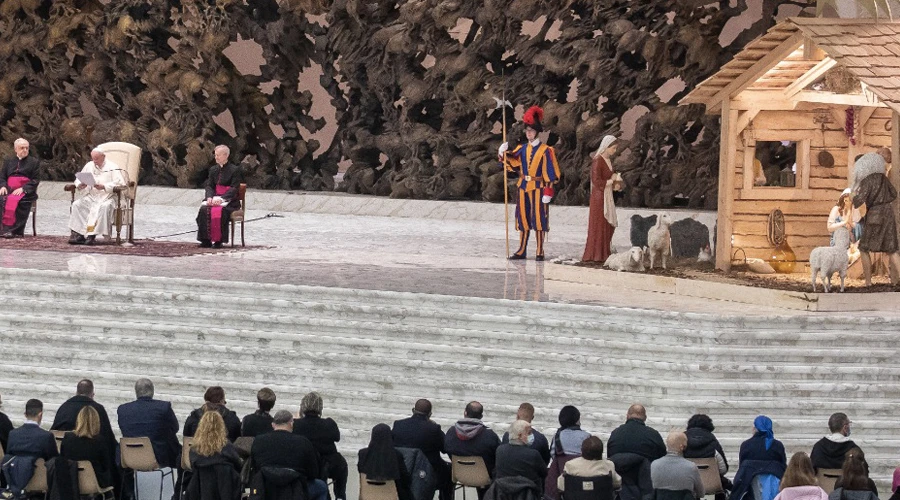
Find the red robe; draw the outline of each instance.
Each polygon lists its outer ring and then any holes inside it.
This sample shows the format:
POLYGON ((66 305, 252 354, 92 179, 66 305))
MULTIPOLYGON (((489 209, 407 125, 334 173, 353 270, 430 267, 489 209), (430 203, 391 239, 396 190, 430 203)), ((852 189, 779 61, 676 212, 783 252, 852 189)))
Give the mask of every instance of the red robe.
POLYGON ((596 155, 592 164, 591 171, 592 187, 590 201, 588 235, 582 261, 604 263, 611 253, 611 242, 615 228, 606 219, 604 213, 604 191, 613 174, 610 167, 601 155, 596 155))

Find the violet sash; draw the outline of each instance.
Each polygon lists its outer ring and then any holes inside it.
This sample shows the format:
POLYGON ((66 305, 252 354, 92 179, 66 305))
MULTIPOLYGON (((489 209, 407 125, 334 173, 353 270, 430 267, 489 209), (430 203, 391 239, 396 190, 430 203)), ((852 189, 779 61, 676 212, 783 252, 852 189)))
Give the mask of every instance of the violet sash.
MULTIPOLYGON (((223 205, 210 207, 210 225, 209 229, 210 241, 215 242, 222 242, 221 221, 223 205)), ((215 196, 221 196, 227 192, 232 187, 225 185, 216 185, 215 192, 215 196)))
POLYGON ((15 225, 16 219, 15 214, 18 204, 25 194, 17 195, 12 195, 11 192, 22 187, 30 181, 30 178, 19 175, 15 175, 8 177, 7 182, 9 192, 6 198, 3 216, 1 221, 2 225, 7 227, 15 225))

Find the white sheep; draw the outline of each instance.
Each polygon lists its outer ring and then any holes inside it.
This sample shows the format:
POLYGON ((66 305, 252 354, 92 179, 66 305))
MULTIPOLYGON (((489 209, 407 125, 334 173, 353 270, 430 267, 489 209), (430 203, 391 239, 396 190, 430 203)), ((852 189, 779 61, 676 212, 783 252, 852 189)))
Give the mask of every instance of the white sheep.
POLYGON ((604 263, 604 267, 617 271, 624 271, 641 272, 646 271, 643 262, 643 252, 640 247, 633 247, 626 252, 622 252, 611 254, 604 263))
POLYGON ((654 268, 657 258, 661 258, 662 268, 666 270, 666 257, 672 254, 670 227, 672 220, 668 213, 662 213, 658 215, 656 225, 648 230, 648 247, 650 258, 650 269, 654 268))
POLYGON ((850 233, 846 227, 841 227, 834 231, 834 246, 814 248, 810 254, 811 282, 815 293, 817 274, 821 273, 824 289, 827 294, 831 287, 831 278, 834 272, 838 272, 841 280, 840 292, 844 292, 844 284, 848 267, 848 251, 850 244, 850 233))

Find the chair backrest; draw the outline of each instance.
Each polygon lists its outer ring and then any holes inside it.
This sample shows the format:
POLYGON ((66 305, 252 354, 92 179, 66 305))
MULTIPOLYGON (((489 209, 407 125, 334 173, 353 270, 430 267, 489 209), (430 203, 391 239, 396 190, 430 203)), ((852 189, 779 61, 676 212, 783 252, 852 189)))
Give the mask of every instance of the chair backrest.
POLYGON ((238 195, 238 199, 240 200, 242 210, 246 210, 246 192, 247 186, 244 182, 239 185, 238 195))
POLYGON ((147 437, 133 437, 127 438, 123 437, 120 441, 120 451, 122 468, 137 471, 154 471, 159 469, 152 446, 150 439, 147 437))
POLYGON ((127 177, 129 182, 128 199, 134 200, 136 196, 136 189, 139 175, 141 158, 142 151, 140 147, 126 142, 109 142, 98 145, 97 148, 106 154, 106 158, 113 162, 127 172, 127 177))
POLYGON ((818 485, 827 493, 830 494, 835 488, 835 484, 837 480, 841 475, 841 469, 818 469, 817 474, 818 485))
POLYGON ((483 488, 491 485, 491 479, 484 461, 482 457, 474 456, 452 456, 452 473, 453 481, 464 486, 483 488))
POLYGON ((572 476, 567 474, 563 474, 565 487, 563 494, 564 500, 613 500, 615 495, 612 478, 611 474, 601 476, 587 477, 572 476))
POLYGON ((694 458, 688 459, 697 466, 705 491, 705 495, 713 495, 724 491, 719 472, 716 458, 713 457, 709 458, 694 458))
POLYGON ((78 470, 78 486, 80 495, 99 495, 102 491, 97 480, 95 472, 91 462, 83 460, 77 462, 78 470))
POLYGON ((368 480, 365 473, 360 473, 360 485, 359 500, 398 500, 399 497, 395 482, 394 480, 382 481, 368 480))
POLYGON ((46 465, 43 458, 36 459, 34 470, 32 477, 24 488, 25 493, 38 492, 48 492, 48 481, 46 465))
POLYGON ((183 439, 182 451, 181 456, 181 466, 183 470, 189 471, 191 470, 190 459, 190 451, 192 444, 193 437, 186 436, 183 439))
POLYGON ((61 445, 66 433, 72 431, 51 430, 51 432, 54 436, 56 443, 58 451, 61 451, 61 445))

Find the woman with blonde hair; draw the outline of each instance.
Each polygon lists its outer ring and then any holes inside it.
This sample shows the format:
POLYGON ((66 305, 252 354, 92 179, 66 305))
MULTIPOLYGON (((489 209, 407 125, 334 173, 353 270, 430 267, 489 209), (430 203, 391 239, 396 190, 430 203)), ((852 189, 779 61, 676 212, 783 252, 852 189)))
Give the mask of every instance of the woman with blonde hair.
POLYGON ((100 419, 98 411, 90 406, 85 406, 78 413, 74 431, 66 433, 61 444, 60 454, 65 458, 75 461, 89 461, 93 467, 99 486, 103 488, 114 485, 112 474, 113 467, 106 445, 100 438, 100 419))
POLYGON ((242 463, 237 450, 228 440, 225 423, 221 415, 215 411, 207 411, 200 419, 192 441, 189 455, 191 467, 191 475, 186 492, 188 500, 239 500, 242 494, 240 475, 242 463))
POLYGON ((780 485, 780 491, 774 500, 826 500, 828 495, 818 484, 813 466, 810 457, 804 452, 797 452, 791 458, 788 464, 780 485))
POLYGON ((240 471, 242 464, 238 451, 228 440, 224 420, 218 412, 208 411, 201 417, 191 444, 190 461, 193 468, 196 461, 208 458, 221 457, 232 464, 236 470, 240 471))

